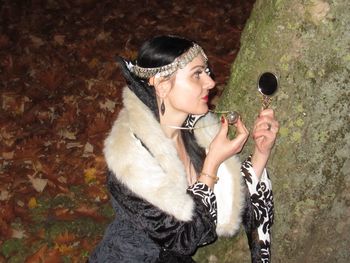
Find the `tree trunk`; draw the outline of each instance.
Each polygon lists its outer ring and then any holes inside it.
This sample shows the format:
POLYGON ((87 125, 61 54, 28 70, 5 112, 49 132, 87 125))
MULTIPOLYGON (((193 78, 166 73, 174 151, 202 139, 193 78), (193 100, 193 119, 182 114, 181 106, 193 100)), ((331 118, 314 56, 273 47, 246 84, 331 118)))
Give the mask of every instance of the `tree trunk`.
MULTIPOLYGON (((268 166, 273 184, 275 203, 275 223, 272 229, 272 262, 294 263, 307 262, 349 262, 350 258, 350 131, 350 111, 349 107, 350 95, 349 79, 350 73, 350 5, 348 0, 258 0, 246 25, 241 40, 241 50, 232 67, 230 82, 221 97, 219 104, 219 109, 234 109, 240 111, 247 126, 252 127, 255 117, 259 111, 261 103, 257 87, 257 79, 260 73, 267 71, 275 72, 279 76, 280 87, 271 104, 280 123, 280 132, 268 166)), ((245 236, 242 232, 236 238, 222 239, 213 245, 198 251, 196 258, 199 262, 251 262, 245 236)), ((250 141, 242 153, 242 159, 253 149, 250 141)))

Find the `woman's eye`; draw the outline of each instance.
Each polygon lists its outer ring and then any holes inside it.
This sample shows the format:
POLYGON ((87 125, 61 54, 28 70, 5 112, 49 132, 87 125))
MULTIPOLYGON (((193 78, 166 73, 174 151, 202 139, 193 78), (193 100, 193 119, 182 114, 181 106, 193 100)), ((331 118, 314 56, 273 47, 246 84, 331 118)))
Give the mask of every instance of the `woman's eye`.
POLYGON ((203 71, 196 71, 194 74, 195 78, 199 79, 200 77, 200 73, 201 75, 203 71))

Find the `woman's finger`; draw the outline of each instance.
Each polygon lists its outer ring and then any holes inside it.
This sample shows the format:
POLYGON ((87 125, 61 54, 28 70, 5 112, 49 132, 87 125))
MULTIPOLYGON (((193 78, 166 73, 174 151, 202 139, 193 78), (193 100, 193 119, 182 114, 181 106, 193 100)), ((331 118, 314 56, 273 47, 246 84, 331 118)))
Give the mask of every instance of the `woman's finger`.
POLYGON ((237 133, 246 133, 248 134, 249 132, 247 128, 245 126, 241 119, 239 118, 235 124, 236 130, 237 128, 237 133))
POLYGON ((242 149, 247 140, 249 136, 249 134, 246 129, 242 128, 242 131, 244 131, 240 133, 236 133, 236 137, 232 140, 228 142, 230 148, 236 148, 239 152, 242 149))
POLYGON ((225 117, 223 116, 221 116, 221 126, 219 131, 217 135, 220 137, 227 137, 228 129, 228 123, 225 117))
POLYGON ((279 126, 277 122, 263 122, 255 126, 253 133, 255 133, 257 131, 262 130, 266 130, 276 132, 279 130, 279 126))
POLYGON ((262 129, 262 130, 257 131, 253 133, 253 139, 256 139, 261 137, 265 137, 269 139, 275 139, 276 135, 276 133, 266 129, 262 129))
POLYGON ((273 109, 267 108, 269 109, 265 109, 261 111, 260 110, 259 117, 261 117, 268 116, 272 118, 275 118, 273 109))

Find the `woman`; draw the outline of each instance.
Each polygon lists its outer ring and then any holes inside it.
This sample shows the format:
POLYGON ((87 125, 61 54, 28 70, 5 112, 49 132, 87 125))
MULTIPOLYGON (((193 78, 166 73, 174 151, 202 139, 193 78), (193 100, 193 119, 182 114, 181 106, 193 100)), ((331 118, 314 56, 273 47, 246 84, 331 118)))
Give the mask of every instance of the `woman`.
POLYGON ((264 169, 274 143, 278 129, 278 125, 272 110, 263 110, 255 122, 253 133, 255 148, 253 155, 241 164, 235 156, 243 147, 248 137, 248 132, 240 118, 236 123, 236 137, 232 140, 227 139, 228 123, 223 116, 220 123, 213 114, 208 113, 208 94, 215 84, 209 74, 206 55, 200 46, 189 40, 173 36, 160 36, 147 41, 141 48, 135 63, 120 59, 121 66, 128 85, 123 94, 124 107, 120 113, 105 143, 104 153, 109 168, 108 185, 113 206, 116 211, 116 218, 107 229, 104 237, 91 256, 88 262, 194 262, 191 257, 198 247, 214 242, 218 235, 231 236, 239 229, 242 218, 247 232, 254 262, 269 262, 269 237, 273 206, 270 182, 264 169))

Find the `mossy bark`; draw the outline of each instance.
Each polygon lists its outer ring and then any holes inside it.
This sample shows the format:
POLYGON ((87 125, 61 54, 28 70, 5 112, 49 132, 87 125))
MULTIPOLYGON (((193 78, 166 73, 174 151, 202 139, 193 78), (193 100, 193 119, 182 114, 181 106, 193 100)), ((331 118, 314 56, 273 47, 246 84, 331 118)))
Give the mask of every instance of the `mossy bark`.
MULTIPOLYGON (((273 71, 279 76, 280 88, 271 105, 275 111, 281 127, 276 144, 268 165, 273 185, 275 201, 275 223, 272 230, 272 261, 285 263, 316 262, 349 262, 350 258, 350 112, 349 106, 350 96, 350 6, 348 0, 258 0, 246 25, 241 40, 241 50, 232 67, 230 81, 221 97, 219 109, 234 109, 240 111, 247 126, 251 128, 261 106, 260 97, 257 90, 257 78, 262 71, 273 71)), ((250 262, 245 235, 241 232, 237 237, 229 239, 221 239, 215 244, 199 250, 195 258, 200 262, 250 262)), ((253 148, 250 141, 241 155, 243 159, 253 148)))

